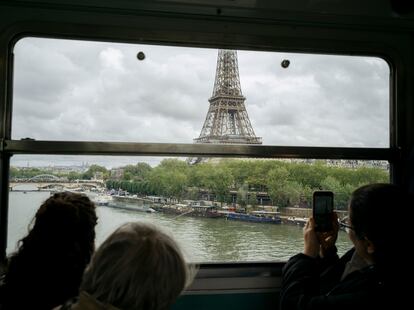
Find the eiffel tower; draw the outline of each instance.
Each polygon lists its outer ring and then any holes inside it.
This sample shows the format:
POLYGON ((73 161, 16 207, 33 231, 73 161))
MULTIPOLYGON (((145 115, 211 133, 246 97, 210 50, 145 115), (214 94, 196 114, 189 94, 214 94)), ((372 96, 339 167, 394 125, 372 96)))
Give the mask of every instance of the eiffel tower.
POLYGON ((212 96, 209 100, 210 106, 204 124, 199 137, 194 139, 194 143, 243 144, 262 144, 261 138, 256 136, 248 116, 244 103, 246 99, 242 94, 238 69, 237 52, 232 50, 219 50, 218 55, 215 82, 212 96))

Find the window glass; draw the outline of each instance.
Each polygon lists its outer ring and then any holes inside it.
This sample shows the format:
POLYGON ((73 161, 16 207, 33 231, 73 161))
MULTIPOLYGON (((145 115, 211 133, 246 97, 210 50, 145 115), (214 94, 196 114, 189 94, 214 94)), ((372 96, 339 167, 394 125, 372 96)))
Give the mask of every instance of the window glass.
MULTIPOLYGON (((75 191, 84 193, 98 204, 97 246, 113 231, 123 223, 131 221, 147 221, 162 227, 176 238, 187 252, 190 261, 200 262, 269 261, 283 261, 303 250, 303 238, 302 225, 311 212, 311 202, 312 192, 317 189, 332 190, 334 194, 334 205, 340 219, 347 215, 347 203, 352 191, 363 184, 378 182, 389 182, 388 162, 378 161, 297 160, 218 158, 203 160, 197 164, 189 164, 187 158, 141 157, 55 156, 17 155, 11 161, 8 239, 7 253, 13 252, 19 239, 26 235, 33 216, 41 203, 55 191, 75 191)), ((337 245, 341 254, 352 246, 345 232, 341 230, 337 245)))
POLYGON ((217 143, 254 143, 270 145, 368 147, 389 147, 389 67, 384 60, 373 57, 341 56, 248 51, 227 52, 213 49, 110 43, 38 38, 24 38, 17 43, 15 49, 12 139, 31 138, 38 140, 65 140, 188 143, 198 142, 217 143))

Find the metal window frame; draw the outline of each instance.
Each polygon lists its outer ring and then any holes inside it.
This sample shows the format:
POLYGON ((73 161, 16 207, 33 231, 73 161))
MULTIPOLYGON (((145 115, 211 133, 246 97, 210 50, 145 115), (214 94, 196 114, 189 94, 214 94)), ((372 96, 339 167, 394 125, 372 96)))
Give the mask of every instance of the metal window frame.
MULTIPOLYGON (((291 16, 285 18, 282 14, 261 19, 255 15, 249 19, 249 11, 231 11, 228 16, 218 16, 206 9, 201 15, 194 14, 193 7, 189 13, 176 11, 171 13, 142 11, 129 12, 106 9, 91 9, 67 6, 48 8, 34 5, 31 11, 25 11, 26 17, 9 22, 0 34, 0 58, 7 60, 0 63, 0 74, 4 77, 5 83, 0 83, 0 116, 2 121, 0 131, 0 260, 6 258, 8 213, 8 184, 10 164, 10 157, 16 154, 50 154, 168 156, 254 157, 261 158, 305 158, 328 159, 370 159, 390 161, 391 170, 391 181, 395 183, 403 183, 404 167, 400 160, 406 151, 404 124, 396 121, 401 119, 405 112, 404 106, 399 105, 397 110, 397 94, 405 94, 404 85, 395 83, 405 77, 401 55, 405 57, 409 51, 398 50, 399 44, 404 45, 408 38, 402 31, 394 33, 383 33, 389 25, 380 23, 373 26, 360 20, 359 28, 345 20, 341 25, 334 25, 327 19, 322 22, 316 19, 316 15, 308 17, 304 16, 304 21, 299 22, 291 16), (185 46, 219 47, 260 50, 377 56, 383 57, 390 65, 390 148, 306 147, 256 145, 234 145, 139 143, 72 141, 49 141, 11 140, 13 61, 13 46, 21 37, 31 36, 142 43, 185 46), (39 22, 35 17, 40 12, 57 14, 39 22), (88 24, 84 18, 90 14, 98 17, 96 21, 92 21, 88 24), (71 20, 77 11, 81 16, 71 20), (72 14, 66 14, 64 10, 72 10, 72 14), (161 26, 153 24, 161 20, 161 26), (340 37, 336 38, 336 32, 340 33, 340 37), (377 38, 379 31, 383 36, 377 38)), ((401 29, 406 25, 396 25, 401 29)))

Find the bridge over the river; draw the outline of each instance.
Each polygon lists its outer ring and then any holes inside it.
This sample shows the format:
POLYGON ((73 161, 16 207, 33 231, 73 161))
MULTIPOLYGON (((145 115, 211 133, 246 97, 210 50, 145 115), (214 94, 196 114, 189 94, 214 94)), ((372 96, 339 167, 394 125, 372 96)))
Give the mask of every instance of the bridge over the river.
POLYGON ((10 181, 9 186, 9 191, 19 191, 23 192, 34 191, 42 191, 55 190, 59 191, 68 190, 77 190, 81 191, 101 188, 105 186, 104 180, 79 180, 69 181, 65 178, 60 178, 56 176, 47 174, 41 174, 31 178, 23 179, 14 179, 10 181), (31 189, 25 189, 30 184, 31 189))

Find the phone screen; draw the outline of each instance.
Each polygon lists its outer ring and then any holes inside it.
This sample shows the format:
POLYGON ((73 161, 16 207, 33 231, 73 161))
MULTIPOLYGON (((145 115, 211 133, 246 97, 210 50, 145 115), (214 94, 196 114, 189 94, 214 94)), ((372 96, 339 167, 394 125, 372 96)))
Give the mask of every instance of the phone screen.
POLYGON ((316 226, 315 230, 320 231, 328 231, 332 229, 332 224, 333 202, 333 193, 326 191, 327 192, 323 191, 319 192, 315 192, 313 198, 313 215, 315 222, 316 226))

